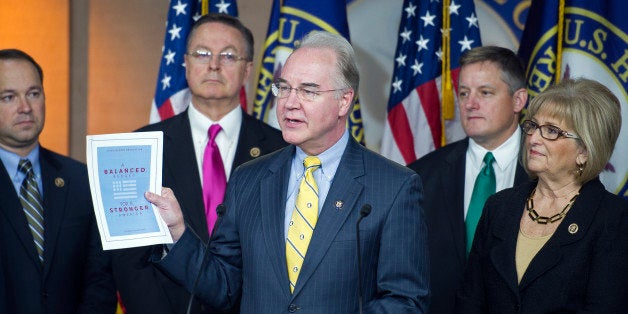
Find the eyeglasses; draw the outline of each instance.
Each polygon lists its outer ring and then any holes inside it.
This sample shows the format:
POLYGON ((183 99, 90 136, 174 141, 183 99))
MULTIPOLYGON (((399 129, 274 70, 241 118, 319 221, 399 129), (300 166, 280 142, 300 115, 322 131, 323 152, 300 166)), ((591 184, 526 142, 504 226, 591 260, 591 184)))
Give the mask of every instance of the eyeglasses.
POLYGON ((532 135, 538 128, 540 131, 540 135, 545 139, 553 141, 558 139, 560 136, 568 138, 581 139, 577 135, 565 131, 555 126, 546 124, 547 125, 540 125, 533 121, 529 120, 525 120, 521 125, 523 132, 528 135, 532 135))
POLYGON ((322 90, 316 90, 312 88, 293 88, 286 84, 280 83, 273 83, 271 86, 271 90, 274 96, 280 99, 285 98, 289 96, 292 90, 294 90, 301 101, 314 101, 321 93, 337 91, 344 90, 345 88, 340 89, 322 90))
MULTIPOLYGON (((229 66, 234 64, 239 61, 247 60, 247 58, 238 56, 231 52, 222 52, 217 54, 218 60, 220 65, 225 66, 229 66)), ((194 61, 200 64, 209 64, 211 61, 214 55, 211 51, 199 50, 194 51, 186 53, 193 58, 194 61)))

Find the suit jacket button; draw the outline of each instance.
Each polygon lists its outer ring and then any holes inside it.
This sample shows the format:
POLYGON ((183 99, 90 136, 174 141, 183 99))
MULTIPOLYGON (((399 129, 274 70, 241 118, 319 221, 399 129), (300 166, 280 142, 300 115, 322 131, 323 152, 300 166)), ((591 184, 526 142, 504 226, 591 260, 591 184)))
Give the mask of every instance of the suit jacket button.
POLYGON ((291 313, 293 313, 300 309, 299 308, 298 306, 294 304, 290 304, 288 308, 288 311, 291 313))

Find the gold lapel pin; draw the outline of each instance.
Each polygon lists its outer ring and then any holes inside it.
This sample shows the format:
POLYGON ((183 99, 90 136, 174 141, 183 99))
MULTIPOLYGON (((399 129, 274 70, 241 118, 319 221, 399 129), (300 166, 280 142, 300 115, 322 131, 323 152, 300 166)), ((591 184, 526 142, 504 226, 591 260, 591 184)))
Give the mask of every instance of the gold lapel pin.
POLYGON ((260 148, 256 147, 254 147, 250 149, 250 156, 254 158, 255 158, 259 157, 261 152, 260 148))
POLYGON ((65 182, 63 178, 57 177, 56 179, 55 177, 54 183, 55 181, 55 186, 60 188, 64 186, 65 184, 65 182))
POLYGON ((341 200, 336 200, 335 202, 335 206, 337 210, 341 210, 344 204, 345 203, 341 200))
POLYGON ((568 232, 572 234, 574 234, 578 232, 578 225, 575 223, 573 223, 568 226, 568 232))

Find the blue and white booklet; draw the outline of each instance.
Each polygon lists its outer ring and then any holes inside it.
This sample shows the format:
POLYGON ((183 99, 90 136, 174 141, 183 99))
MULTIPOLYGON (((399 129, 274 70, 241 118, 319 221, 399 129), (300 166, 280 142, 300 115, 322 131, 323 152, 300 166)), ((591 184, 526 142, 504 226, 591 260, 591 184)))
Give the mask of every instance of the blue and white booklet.
POLYGON ((163 144, 163 131, 151 132, 121 133, 114 134, 92 135, 87 136, 87 163, 90 187, 95 213, 102 244, 104 250, 118 249, 151 245, 174 243, 167 226, 161 217, 158 209, 145 199, 144 192, 149 191, 160 195, 162 182, 163 144))

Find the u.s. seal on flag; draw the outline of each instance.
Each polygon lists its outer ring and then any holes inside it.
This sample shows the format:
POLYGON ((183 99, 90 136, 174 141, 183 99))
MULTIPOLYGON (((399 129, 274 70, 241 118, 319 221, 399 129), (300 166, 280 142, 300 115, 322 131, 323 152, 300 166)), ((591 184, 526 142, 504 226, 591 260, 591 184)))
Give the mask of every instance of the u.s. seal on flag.
MULTIPOLYGON (((608 87, 621 101, 622 127, 613 155, 599 177, 608 190, 628 199, 628 56, 628 36, 622 28, 612 23, 604 17, 595 12, 577 7, 565 7, 565 17, 562 60, 560 72, 562 77, 585 77, 596 80, 608 87)), ((556 41, 557 27, 555 26, 542 35, 533 50, 532 57, 527 70, 528 86, 531 98, 546 88, 552 81, 556 71, 556 47, 552 47, 556 41)))

